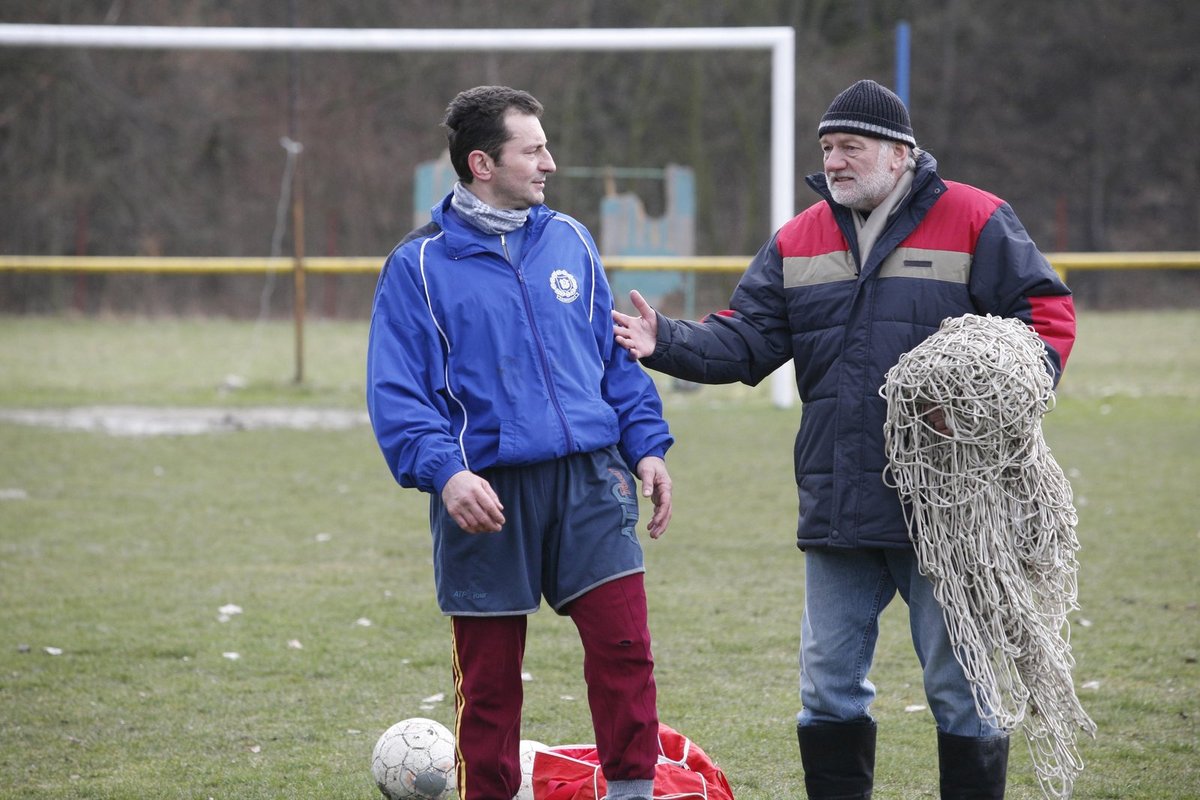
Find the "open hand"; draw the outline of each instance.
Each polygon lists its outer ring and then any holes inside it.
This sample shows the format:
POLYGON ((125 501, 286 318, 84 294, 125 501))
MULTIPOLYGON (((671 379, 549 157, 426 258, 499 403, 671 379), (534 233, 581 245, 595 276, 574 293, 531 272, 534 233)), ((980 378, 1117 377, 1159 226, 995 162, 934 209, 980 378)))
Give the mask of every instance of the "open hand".
POLYGON ((613 330, 616 342, 636 359, 645 358, 654 352, 657 342, 657 312, 652 308, 638 291, 634 290, 630 292, 630 298, 639 316, 635 317, 624 314, 614 309, 612 313, 614 323, 613 330))

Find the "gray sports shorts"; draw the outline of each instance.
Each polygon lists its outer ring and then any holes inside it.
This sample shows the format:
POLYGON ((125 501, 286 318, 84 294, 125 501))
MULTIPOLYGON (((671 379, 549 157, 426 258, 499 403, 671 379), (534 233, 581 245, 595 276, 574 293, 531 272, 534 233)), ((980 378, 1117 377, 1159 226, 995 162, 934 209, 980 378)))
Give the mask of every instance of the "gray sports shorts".
POLYGON ((439 607, 445 615, 486 616, 530 614, 539 608, 541 596, 559 614, 568 603, 596 586, 620 577, 644 571, 643 554, 636 535, 638 498, 634 479, 615 446, 532 465, 490 468, 480 473, 496 491, 504 507, 505 525, 498 533, 468 534, 458 527, 437 495, 431 496, 430 513, 436 590, 439 607))

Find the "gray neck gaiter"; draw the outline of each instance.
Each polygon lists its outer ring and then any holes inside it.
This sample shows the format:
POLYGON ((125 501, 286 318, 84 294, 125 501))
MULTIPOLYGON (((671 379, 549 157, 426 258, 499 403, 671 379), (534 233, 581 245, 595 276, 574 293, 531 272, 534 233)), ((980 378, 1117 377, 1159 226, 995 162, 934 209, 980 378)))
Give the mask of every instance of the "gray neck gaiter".
POLYGON ((494 208, 481 200, 460 181, 455 183, 451 203, 452 207, 463 219, 487 234, 497 235, 512 231, 524 225, 529 213, 528 209, 515 210, 494 208))

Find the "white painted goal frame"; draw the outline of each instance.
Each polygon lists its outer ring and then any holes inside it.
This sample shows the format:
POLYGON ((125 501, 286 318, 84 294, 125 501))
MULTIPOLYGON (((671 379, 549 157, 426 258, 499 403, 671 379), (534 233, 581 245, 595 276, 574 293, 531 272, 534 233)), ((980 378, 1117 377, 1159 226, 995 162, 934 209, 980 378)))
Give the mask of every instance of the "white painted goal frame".
MULTIPOLYGON (((536 51, 723 50, 750 49, 769 50, 772 58, 771 101, 770 219, 773 232, 794 215, 794 30, 789 27, 561 29, 398 29, 273 28, 11 24, 0 24, 0 46, 66 48, 362 51, 536 51)), ((770 392, 774 404, 783 408, 793 404, 794 392, 789 368, 774 373, 770 392)))

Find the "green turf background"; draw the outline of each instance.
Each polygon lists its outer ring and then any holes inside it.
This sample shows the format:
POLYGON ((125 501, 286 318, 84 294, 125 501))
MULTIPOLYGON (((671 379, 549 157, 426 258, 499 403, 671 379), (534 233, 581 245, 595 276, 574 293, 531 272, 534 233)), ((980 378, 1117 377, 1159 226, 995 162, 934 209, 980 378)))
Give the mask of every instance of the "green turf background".
MULTIPOLYGON (((414 715, 452 722, 448 624, 434 608, 424 496, 395 487, 365 426, 345 431, 254 430, 190 436, 129 437, 0 423, 0 798, 376 798, 368 767, 374 739, 392 722, 414 715), (244 611, 222 623, 218 609, 231 602, 244 611)), ((1079 342, 1044 430, 1057 459, 1071 477, 1080 516, 1080 611, 1071 615, 1077 689, 1100 732, 1079 746, 1088 766, 1077 784, 1077 798, 1200 798, 1197 722, 1200 717, 1200 312, 1081 314, 1079 342)), ((679 441, 668 458, 675 482, 675 518, 665 539, 644 539, 662 719, 693 738, 723 766, 740 800, 774 800, 803 796, 794 733, 802 558, 793 545, 794 497, 789 454, 799 411, 772 408, 765 388, 715 387, 685 393, 662 381, 668 416, 679 441)), ((306 331, 305 383, 296 386, 291 324, 192 320, 115 320, 0 317, 0 410, 111 405, 195 407, 299 406, 361 409, 365 323, 312 323, 306 331)), ((879 688, 877 800, 937 797, 934 728, 923 697, 902 603, 887 610, 873 679, 879 688)), ((570 623, 544 610, 531 620, 524 735, 551 744, 591 741, 578 646, 570 623)), ((1010 768, 1010 799, 1041 797, 1019 737, 1010 768)))

